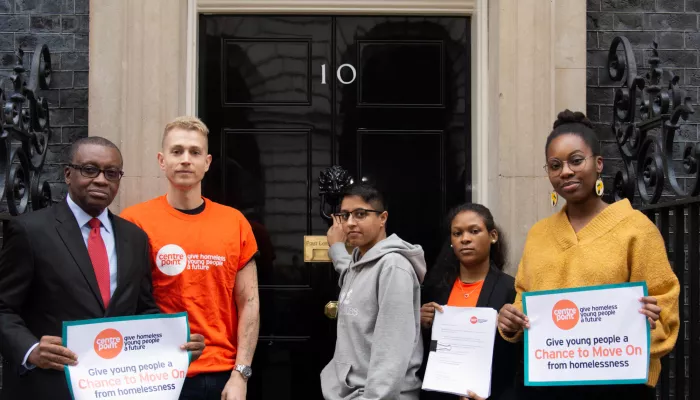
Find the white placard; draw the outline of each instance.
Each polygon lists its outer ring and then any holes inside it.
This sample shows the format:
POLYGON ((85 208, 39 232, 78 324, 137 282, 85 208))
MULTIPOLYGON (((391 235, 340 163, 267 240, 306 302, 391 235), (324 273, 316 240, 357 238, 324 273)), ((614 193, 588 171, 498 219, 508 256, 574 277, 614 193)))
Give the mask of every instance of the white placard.
POLYGON ((129 400, 143 399, 156 400, 177 400, 180 394, 190 361, 189 352, 180 349, 180 346, 189 341, 189 327, 186 313, 131 316, 69 322, 63 322, 63 345, 75 353, 78 358, 78 365, 65 367, 66 377, 73 399, 78 400, 108 399, 129 400))
POLYGON ((530 328, 525 330, 525 384, 529 386, 541 386, 635 384, 646 383, 648 379, 650 336, 649 326, 646 317, 638 312, 643 306, 639 299, 647 294, 646 282, 633 282, 621 284, 527 293, 523 293, 523 308, 530 321, 530 328))

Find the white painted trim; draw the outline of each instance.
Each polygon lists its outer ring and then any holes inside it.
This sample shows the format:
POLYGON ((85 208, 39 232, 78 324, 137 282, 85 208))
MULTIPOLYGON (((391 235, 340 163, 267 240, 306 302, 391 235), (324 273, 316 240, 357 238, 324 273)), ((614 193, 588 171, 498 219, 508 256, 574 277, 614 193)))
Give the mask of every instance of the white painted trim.
POLYGON ((197 78, 198 72, 197 68, 198 54, 197 42, 198 24, 197 0, 187 0, 187 14, 186 51, 186 79, 185 88, 186 92, 185 105, 185 111, 187 115, 197 115, 197 78))
POLYGON ((199 14, 208 13, 263 14, 267 13, 284 14, 356 14, 379 15, 383 14, 446 15, 464 15, 472 17, 472 44, 471 48, 472 62, 472 108, 471 112, 472 124, 472 152, 471 156, 472 172, 472 201, 491 206, 492 197, 489 193, 489 106, 488 9, 488 0, 188 0, 187 32, 186 101, 186 113, 196 116, 197 98, 196 84, 197 80, 197 23, 199 14))
POLYGON ((350 13, 371 14, 409 14, 432 15, 473 15, 477 2, 482 0, 197 0, 199 13, 253 13, 302 14, 346 14, 350 13))
POLYGON ((477 8, 472 17, 472 44, 471 48, 472 60, 472 108, 471 112, 472 124, 471 130, 472 134, 472 201, 483 205, 490 206, 489 186, 489 103, 488 26, 488 7, 487 0, 477 0, 477 8))

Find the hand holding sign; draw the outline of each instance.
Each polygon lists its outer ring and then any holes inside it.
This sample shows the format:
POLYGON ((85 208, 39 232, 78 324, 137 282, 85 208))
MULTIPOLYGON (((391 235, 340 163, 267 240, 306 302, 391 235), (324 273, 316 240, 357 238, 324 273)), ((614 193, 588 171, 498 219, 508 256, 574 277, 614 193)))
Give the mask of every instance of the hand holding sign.
POLYGON ((42 369, 51 369, 63 371, 65 365, 77 365, 77 356, 67 348, 62 346, 62 338, 53 336, 43 336, 40 340, 39 344, 32 350, 27 360, 28 363, 42 369))
POLYGON ((661 308, 657 305, 657 301, 655 297, 647 296, 640 299, 640 300, 644 305, 642 309, 640 309, 640 313, 646 315, 651 329, 656 329, 656 321, 658 321, 661 312, 661 308))
POLYGON ((470 391, 468 391, 468 397, 460 397, 460 400, 487 400, 470 391))
POLYGON ((426 329, 431 327, 433 323, 436 311, 443 312, 442 307, 438 304, 434 302, 430 302, 423 305, 420 310, 421 318, 421 326, 426 329))
POLYGON ((205 345, 204 336, 200 334, 191 334, 190 341, 180 347, 182 350, 191 351, 191 362, 193 362, 199 358, 203 352, 205 345))
POLYGON ((528 329, 530 326, 528 317, 521 311, 511 304, 505 304, 500 310, 498 318, 498 326, 501 331, 507 334, 514 334, 524 329, 528 329))

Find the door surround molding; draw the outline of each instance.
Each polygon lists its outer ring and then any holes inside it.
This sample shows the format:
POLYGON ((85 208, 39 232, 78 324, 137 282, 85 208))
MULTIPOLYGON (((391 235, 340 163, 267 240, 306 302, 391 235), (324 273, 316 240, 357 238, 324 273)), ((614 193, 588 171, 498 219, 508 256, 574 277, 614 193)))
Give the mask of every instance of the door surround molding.
MULTIPOLYGON (((514 273, 529 229, 536 221, 554 212, 549 202, 550 184, 542 168, 542 151, 557 111, 566 108, 586 111, 586 2, 578 0, 275 0, 238 0, 237 5, 248 4, 268 10, 246 8, 247 12, 268 13, 286 11, 292 12, 292 2, 305 7, 295 9, 300 13, 322 12, 360 14, 359 9, 363 4, 368 13, 430 15, 466 15, 472 17, 472 200, 486 204, 510 238, 508 272, 514 273)), ((121 148, 125 167, 118 194, 110 209, 117 214, 122 208, 162 195, 167 190, 167 181, 154 158, 160 148, 163 126, 177 116, 192 112, 197 99, 192 96, 196 74, 196 26, 199 1, 211 11, 218 7, 223 11, 240 13, 231 0, 90 0, 88 134, 108 138, 121 148)))
POLYGON ((488 0, 187 0, 186 64, 185 113, 196 116, 197 94, 198 14, 266 14, 387 15, 454 16, 471 16, 471 133, 472 201, 487 205, 491 204, 488 187, 489 177, 489 71, 488 66, 489 56, 488 49, 489 43, 488 0))

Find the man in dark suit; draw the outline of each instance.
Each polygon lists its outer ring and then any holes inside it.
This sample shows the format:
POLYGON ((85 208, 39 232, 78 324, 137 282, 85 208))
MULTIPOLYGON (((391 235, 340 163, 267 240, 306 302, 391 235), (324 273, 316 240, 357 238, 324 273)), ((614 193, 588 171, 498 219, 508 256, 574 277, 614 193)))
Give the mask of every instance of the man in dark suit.
MULTIPOLYGON (((123 162, 119 149, 109 140, 97 136, 77 140, 72 146, 69 157, 70 161, 64 172, 68 191, 66 200, 51 207, 17 217, 6 223, 3 249, 0 253, 0 353, 4 359, 2 399, 71 399, 62 367, 78 363, 76 355, 62 345, 61 333, 63 321, 155 313, 160 313, 152 294, 148 238, 141 229, 107 210, 117 193, 121 179, 123 162)), ((204 346, 204 337, 195 333, 181 348, 192 352, 193 360, 200 356, 204 346)))

